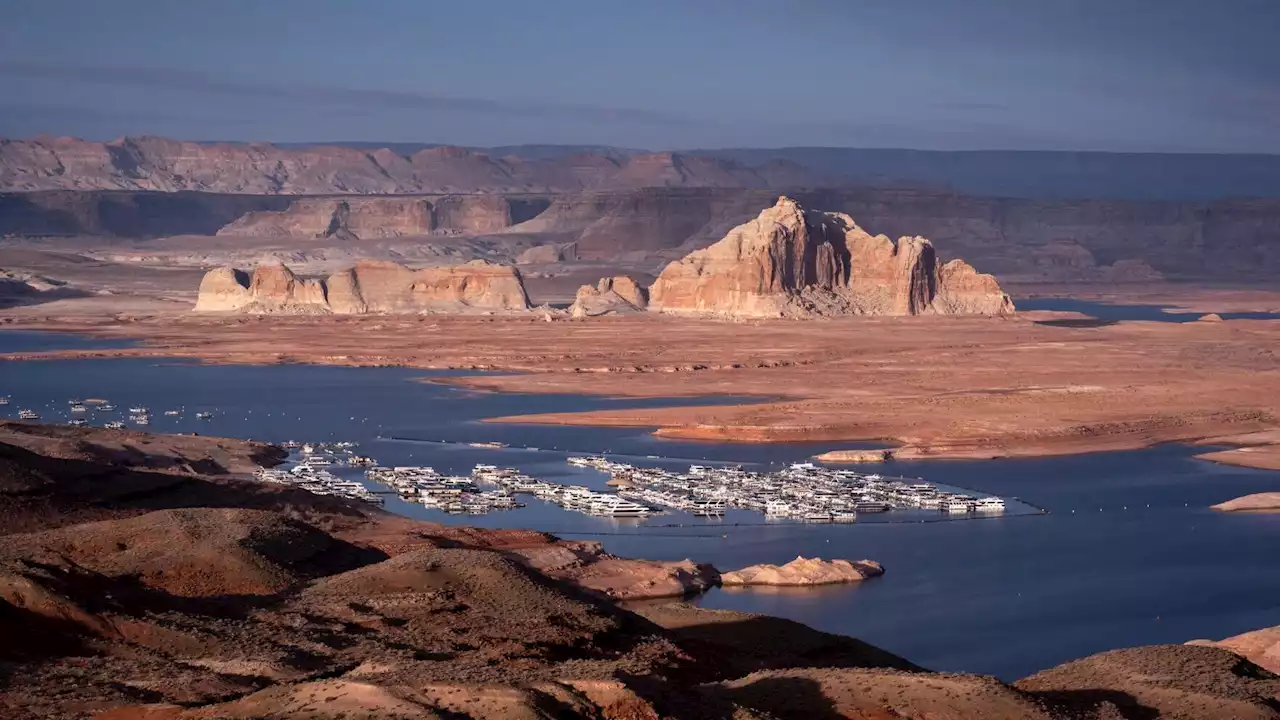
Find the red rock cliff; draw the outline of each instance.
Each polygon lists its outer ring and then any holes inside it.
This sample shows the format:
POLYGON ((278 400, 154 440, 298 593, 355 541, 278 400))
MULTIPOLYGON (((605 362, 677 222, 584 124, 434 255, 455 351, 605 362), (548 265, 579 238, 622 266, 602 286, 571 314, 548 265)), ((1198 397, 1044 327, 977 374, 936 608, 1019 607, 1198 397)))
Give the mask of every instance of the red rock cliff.
POLYGON ((866 233, 847 215, 806 210, 794 201, 784 196, 754 219, 731 230, 723 239, 667 266, 650 289, 650 308, 661 312, 748 317, 774 317, 831 314, 883 315, 948 314, 1005 314, 1013 311, 1013 304, 991 276, 977 274, 971 267, 957 260, 939 268, 932 244, 925 238, 905 237, 896 241, 866 233))

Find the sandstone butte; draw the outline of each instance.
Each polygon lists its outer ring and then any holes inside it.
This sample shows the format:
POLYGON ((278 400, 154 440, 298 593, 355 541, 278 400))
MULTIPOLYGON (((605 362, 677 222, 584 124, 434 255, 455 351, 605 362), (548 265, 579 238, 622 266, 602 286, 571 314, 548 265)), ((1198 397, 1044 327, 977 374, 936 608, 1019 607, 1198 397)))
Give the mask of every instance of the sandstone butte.
POLYGON ((884 574, 884 569, 880 564, 870 560, 852 561, 838 559, 827 561, 817 558, 809 559, 799 556, 794 560, 783 565, 759 564, 720 575, 721 585, 728 586, 761 585, 766 586, 807 586, 855 582, 884 574))
POLYGON ((394 262, 363 260, 322 280, 300 278, 279 260, 266 259, 251 274, 228 266, 212 269, 202 279, 195 308, 197 312, 281 313, 290 314, 352 314, 528 310, 530 306, 521 275, 515 268, 476 260, 461 265, 411 269, 394 262))
POLYGON ((992 276, 978 273, 961 259, 939 265, 931 241, 920 237, 902 237, 896 243, 883 235, 873 236, 858 227, 847 214, 806 210, 785 195, 753 220, 732 229, 723 239, 668 265, 650 288, 650 309, 666 313, 713 315, 729 317, 803 317, 817 315, 1001 315, 1013 313, 1014 305, 992 276))
POLYGON ((580 287, 570 311, 573 317, 586 317, 642 311, 648 308, 648 291, 629 276, 617 276, 600 279, 596 286, 584 285, 580 287))

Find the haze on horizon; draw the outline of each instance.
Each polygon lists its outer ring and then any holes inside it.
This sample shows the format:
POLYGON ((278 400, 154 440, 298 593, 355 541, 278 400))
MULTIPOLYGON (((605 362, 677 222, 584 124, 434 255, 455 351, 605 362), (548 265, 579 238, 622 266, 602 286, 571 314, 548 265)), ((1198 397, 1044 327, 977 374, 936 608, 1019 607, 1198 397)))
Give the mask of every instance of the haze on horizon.
POLYGON ((8 0, 0 40, 0 136, 18 138, 47 133, 99 139, 146 134, 205 140, 424 142, 483 146, 513 144, 601 144, 646 148, 809 146, 1280 153, 1280 54, 1273 50, 1280 29, 1280 3, 1269 0, 1082 0, 1048 3, 1003 0, 876 3, 839 0, 649 0, 640 3, 599 0, 437 2, 326 0, 167 2, 159 0, 8 0))

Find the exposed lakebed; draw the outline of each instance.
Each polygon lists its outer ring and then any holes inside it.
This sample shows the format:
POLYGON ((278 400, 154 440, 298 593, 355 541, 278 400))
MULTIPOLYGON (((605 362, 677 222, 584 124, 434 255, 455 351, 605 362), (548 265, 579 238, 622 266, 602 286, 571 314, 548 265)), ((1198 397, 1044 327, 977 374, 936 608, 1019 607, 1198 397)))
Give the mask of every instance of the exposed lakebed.
MULTIPOLYGON (((1206 508, 1227 498, 1278 488, 1280 473, 1218 466, 1192 458, 1190 448, 1170 446, 1141 451, 1043 459, 895 463, 884 470, 996 495, 1021 497, 1052 512, 1047 516, 927 523, 863 522, 830 526, 762 522, 756 513, 729 514, 719 524, 664 514, 642 526, 580 515, 532 500, 526 508, 480 516, 449 516, 391 499, 388 509, 435 521, 496 527, 535 527, 575 538, 600 539, 612 553, 658 559, 692 558, 730 569, 761 562, 780 563, 799 555, 875 559, 887 567, 886 577, 852 586, 797 591, 717 590, 697 599, 699 604, 779 615, 867 640, 933 669, 973 671, 1015 678, 1068 659, 1115 647, 1227 635, 1280 622, 1280 575, 1274 572, 1274 549, 1280 538, 1280 516, 1218 514, 1206 508)), ((482 423, 484 418, 535 412, 558 412, 656 404, 725 403, 726 398, 658 400, 477 393, 419 379, 451 375, 406 369, 303 366, 222 366, 134 359, 9 362, 0 366, 0 395, 10 395, 9 416, 24 406, 49 413, 45 421, 65 420, 67 398, 105 397, 121 407, 149 405, 155 432, 193 432, 270 440, 353 440, 383 464, 429 464, 444 472, 465 472, 479 462, 513 466, 545 479, 602 486, 604 476, 564 464, 564 452, 613 453, 671 467, 707 460, 778 465, 801 460, 832 445, 741 445, 676 442, 653 438, 643 430, 482 423), (541 451, 491 450, 466 446, 471 441, 497 441, 541 451), (194 418, 197 410, 215 413, 208 421, 194 418), (182 409, 180 416, 163 416, 166 409, 182 409)), ((52 349, 37 335, 0 333, 0 352, 52 349)), ((74 347, 74 338, 55 336, 60 347, 74 347)))

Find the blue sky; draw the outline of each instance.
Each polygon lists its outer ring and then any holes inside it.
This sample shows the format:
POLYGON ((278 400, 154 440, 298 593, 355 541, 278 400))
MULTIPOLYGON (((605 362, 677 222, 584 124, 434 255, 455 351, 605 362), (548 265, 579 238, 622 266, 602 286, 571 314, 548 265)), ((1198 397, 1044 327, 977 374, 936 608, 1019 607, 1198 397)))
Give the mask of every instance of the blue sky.
POLYGON ((1122 151, 1280 152, 1280 0, 723 0, 364 0, 0 0, 0 135, 20 138, 44 132, 102 139, 128 134, 155 134, 192 139, 299 141, 352 140, 491 145, 525 143, 605 144, 652 148, 820 145, 946 149, 1088 149, 1122 151))

